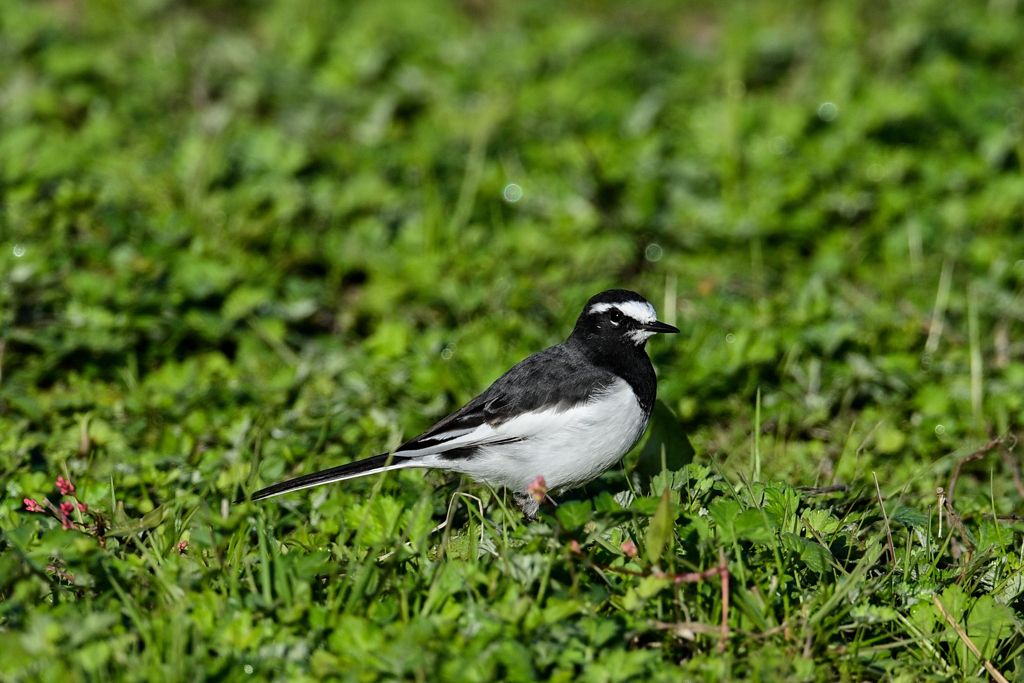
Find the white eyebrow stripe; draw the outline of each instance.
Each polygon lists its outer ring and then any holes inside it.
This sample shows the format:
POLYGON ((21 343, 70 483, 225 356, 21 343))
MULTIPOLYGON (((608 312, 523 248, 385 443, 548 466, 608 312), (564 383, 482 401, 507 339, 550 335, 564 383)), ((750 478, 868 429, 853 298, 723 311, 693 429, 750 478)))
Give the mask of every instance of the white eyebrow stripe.
POLYGON ((628 301, 616 303, 598 303, 591 306, 588 310, 589 313, 601 313, 613 308, 617 308, 624 314, 642 323, 650 323, 656 321, 656 313, 652 305, 646 302, 636 301, 628 301))

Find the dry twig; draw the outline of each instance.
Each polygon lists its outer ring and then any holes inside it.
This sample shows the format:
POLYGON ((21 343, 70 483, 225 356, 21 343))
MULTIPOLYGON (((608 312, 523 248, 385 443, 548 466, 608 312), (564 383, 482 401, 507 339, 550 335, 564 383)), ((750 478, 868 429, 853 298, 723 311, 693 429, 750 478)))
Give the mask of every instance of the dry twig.
POLYGON ((800 486, 795 488, 798 490, 809 495, 823 495, 838 492, 844 492, 847 490, 847 486, 843 484, 839 484, 820 487, 800 486))
POLYGON ((876 474, 872 472, 878 500, 882 514, 886 532, 887 542, 889 552, 892 564, 895 568, 897 562, 887 514, 884 508, 883 499, 876 474))
POLYGON ((1022 480, 1021 470, 1012 452, 1017 443, 1017 437, 1011 434, 1010 436, 1013 440, 1013 444, 1008 447, 1001 444, 999 449, 1002 451, 1004 463, 1009 467, 1012 475, 1015 486, 1019 495, 1024 499, 1024 480, 1022 480))
POLYGON ((947 518, 952 526, 955 528, 961 540, 964 544, 968 552, 973 552, 975 548, 960 517, 950 503, 948 495, 944 500, 944 504, 947 518))
POLYGON ((944 606, 936 595, 933 595, 933 600, 937 607, 951 626, 956 632, 958 636, 978 659, 982 660, 985 668, 998 683, 1008 683, 1007 679, 999 672, 989 660, 983 658, 981 652, 944 606))
POLYGON ((963 464, 975 460, 979 459, 1002 443, 1004 437, 1000 436, 992 439, 977 450, 969 455, 964 457, 957 461, 953 474, 950 479, 947 494, 946 493, 947 501, 951 504, 955 494, 955 489, 963 464))

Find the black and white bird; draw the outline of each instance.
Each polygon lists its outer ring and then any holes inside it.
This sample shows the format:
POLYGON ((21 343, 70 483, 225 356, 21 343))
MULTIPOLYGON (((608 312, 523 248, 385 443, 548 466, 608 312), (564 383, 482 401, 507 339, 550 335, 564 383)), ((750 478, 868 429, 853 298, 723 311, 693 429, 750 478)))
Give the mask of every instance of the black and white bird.
POLYGON ((476 398, 394 451, 282 482, 254 493, 253 501, 311 487, 402 468, 431 468, 468 475, 471 479, 511 490, 528 518, 535 518, 540 503, 527 492, 540 475, 552 494, 577 487, 597 478, 629 452, 646 431, 656 397, 656 374, 644 348, 649 337, 657 333, 676 333, 680 330, 657 320, 653 306, 636 292, 617 289, 602 292, 589 299, 568 340, 532 355, 515 365, 476 398))

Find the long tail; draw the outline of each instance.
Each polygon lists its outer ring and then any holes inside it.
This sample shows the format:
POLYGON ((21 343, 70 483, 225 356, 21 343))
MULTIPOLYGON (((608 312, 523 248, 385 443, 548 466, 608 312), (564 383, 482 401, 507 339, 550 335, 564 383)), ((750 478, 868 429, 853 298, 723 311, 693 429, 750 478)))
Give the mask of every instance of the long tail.
POLYGON ((252 502, 303 489, 320 485, 359 477, 381 472, 408 467, 409 457, 385 453, 311 474, 302 476, 270 486, 254 493, 251 497, 252 502))

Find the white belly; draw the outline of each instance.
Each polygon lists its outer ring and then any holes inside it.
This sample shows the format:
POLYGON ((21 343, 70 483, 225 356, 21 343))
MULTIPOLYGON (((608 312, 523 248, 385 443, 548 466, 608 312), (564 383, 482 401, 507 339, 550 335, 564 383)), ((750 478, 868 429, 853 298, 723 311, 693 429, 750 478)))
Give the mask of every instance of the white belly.
POLYGON ((618 379, 605 392, 587 403, 565 411, 550 410, 523 415, 495 427, 481 426, 477 434, 466 434, 466 440, 480 443, 479 449, 469 458, 450 461, 438 456, 426 456, 423 465, 463 473, 478 481, 506 487, 517 492, 525 492, 538 476, 543 476, 550 491, 555 492, 579 486, 595 478, 615 464, 639 441, 646 429, 649 417, 641 408, 632 390, 624 380, 618 379), (514 443, 486 443, 517 439, 514 443))

